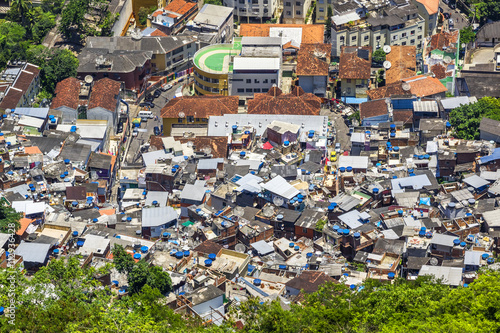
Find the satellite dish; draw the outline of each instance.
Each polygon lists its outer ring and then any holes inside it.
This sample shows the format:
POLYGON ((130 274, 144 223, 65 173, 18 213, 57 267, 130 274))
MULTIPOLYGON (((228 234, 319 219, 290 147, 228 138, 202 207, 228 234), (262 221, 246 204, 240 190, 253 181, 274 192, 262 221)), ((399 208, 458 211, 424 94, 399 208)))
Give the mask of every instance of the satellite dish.
POLYGON ((181 112, 178 113, 178 117, 180 118, 184 118, 185 117, 185 113, 181 111, 181 112))
POLYGON ((430 265, 435 266, 437 266, 439 262, 438 263, 438 259, 433 257, 433 259, 432 257, 429 261, 430 265))
POLYGON ((242 217, 244 214, 244 209, 242 207, 238 206, 236 206, 233 210, 233 214, 239 217, 242 217))
POLYGON ((282 206, 284 203, 284 202, 283 198, 279 197, 274 197, 273 200, 274 205, 278 206, 282 206))
POLYGON ((391 52, 391 47, 390 45, 386 45, 383 47, 383 51, 387 54, 391 52))
POLYGON ((85 83, 90 84, 93 82, 93 77, 90 75, 86 75, 84 79, 85 83))
POLYGON ((191 141, 189 141, 186 143, 188 148, 189 146, 190 148, 193 147, 194 143, 191 141))
POLYGON ((212 152, 212 148, 207 146, 203 148, 202 151, 206 154, 208 155, 209 154, 212 152))
POLYGON ((383 66, 385 69, 390 69, 391 67, 391 62, 389 61, 384 61, 383 66))
POLYGON ((411 88, 410 84, 409 84, 405 82, 402 84, 402 89, 405 91, 409 91, 411 88))
POLYGON ((235 251, 241 253, 245 253, 246 251, 246 247, 242 244, 240 243, 235 246, 235 251))
POLYGON ((443 60, 444 60, 444 62, 448 64, 448 62, 449 64, 452 60, 450 56, 445 56, 443 60))
POLYGON ((263 215, 266 217, 271 217, 274 213, 274 209, 272 207, 268 206, 263 209, 263 215))

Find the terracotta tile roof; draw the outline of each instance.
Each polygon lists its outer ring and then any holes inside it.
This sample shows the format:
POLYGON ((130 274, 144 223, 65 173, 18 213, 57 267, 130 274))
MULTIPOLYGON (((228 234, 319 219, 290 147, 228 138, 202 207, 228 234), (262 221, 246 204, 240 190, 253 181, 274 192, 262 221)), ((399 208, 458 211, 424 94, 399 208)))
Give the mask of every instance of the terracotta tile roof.
POLYGON ((51 109, 56 109, 62 106, 66 106, 75 110, 78 108, 79 100, 80 83, 81 81, 73 77, 69 77, 57 83, 55 90, 55 96, 52 101, 51 109))
POLYGON ((433 77, 420 75, 412 78, 405 79, 402 81, 410 84, 410 92, 418 97, 424 97, 446 92, 447 88, 436 78, 433 77))
POLYGON ((309 44, 324 43, 324 25, 320 24, 277 24, 240 24, 240 36, 253 37, 268 37, 269 35, 270 28, 302 28, 302 35, 301 44, 309 44))
POLYGON ((100 209, 99 212, 101 216, 106 215, 113 215, 117 212, 116 211, 113 207, 112 209, 100 209))
POLYGON ((428 44, 427 51, 429 52, 436 49, 443 50, 443 47, 455 49, 456 49, 456 44, 458 40, 459 33, 458 29, 457 31, 451 32, 443 32, 436 34, 432 35, 430 43, 428 44))
POLYGON ((416 46, 403 46, 393 45, 390 53, 386 55, 386 60, 391 63, 391 67, 386 72, 386 84, 390 84, 403 79, 410 77, 415 76, 416 72, 416 46))
POLYGON ((430 68, 432 73, 434 74, 437 79, 443 79, 447 77, 446 72, 446 68, 440 64, 439 63, 434 65, 430 68))
POLYGON ((184 112, 184 116, 193 116, 197 118, 207 118, 210 116, 220 116, 226 114, 236 114, 238 111, 239 96, 194 96, 190 97, 185 97, 173 98, 165 105, 161 111, 161 118, 178 118, 180 112, 184 112))
POLYGON ((217 255, 222 248, 222 246, 212 241, 208 240, 206 240, 193 249, 195 251, 200 253, 209 254, 213 253, 217 255))
POLYGON ((26 93, 29 88, 31 84, 39 75, 40 71, 37 66, 27 63, 18 76, 15 81, 14 85, 9 88, 0 105, 0 109, 12 109, 16 107, 24 94, 26 93))
POLYGON ((72 201, 73 200, 85 200, 87 191, 85 186, 72 186, 66 188, 66 200, 72 201))
POLYGON ((248 114, 271 114, 294 115, 319 115, 321 103, 321 99, 313 94, 306 93, 299 87, 295 87, 290 94, 283 94, 279 88, 274 87, 267 93, 255 93, 253 99, 248 100, 248 114))
POLYGON ((339 69, 339 77, 342 79, 370 79, 371 71, 371 66, 372 48, 367 46, 363 47, 353 47, 343 46, 342 51, 340 56, 339 69))
POLYGON ((171 12, 176 13, 183 15, 189 12, 193 7, 197 6, 197 4, 193 2, 189 2, 182 0, 172 0, 164 9, 171 12))
POLYGON ((163 137, 161 136, 151 136, 150 139, 149 143, 151 147, 155 147, 157 151, 158 150, 164 149, 163 142, 161 138, 163 137))
POLYGON ((370 100, 375 100, 383 98, 390 97, 394 95, 409 95, 410 93, 402 89, 402 83, 403 82, 399 81, 391 84, 388 84, 385 86, 374 89, 368 90, 367 92, 367 96, 368 96, 370 100))
POLYGON ((117 81, 112 80, 108 78, 104 78, 96 82, 95 82, 92 88, 89 101, 88 109, 92 109, 97 107, 101 107, 112 112, 116 111, 117 103, 117 98, 119 98, 120 93, 121 83, 117 81))
POLYGON ((153 31, 150 35, 150 37, 163 37, 168 36, 168 35, 161 31, 157 29, 153 31))
POLYGON ((422 4, 425 8, 429 15, 432 15, 438 12, 439 2, 439 0, 416 0, 417 2, 422 4))
POLYGON ((379 99, 381 100, 377 100, 365 102, 360 104, 360 119, 368 118, 378 116, 384 115, 388 112, 386 100, 384 99, 379 99))
POLYGON ((36 146, 32 146, 34 147, 25 147, 24 150, 25 153, 30 155, 33 154, 42 154, 41 150, 36 146))
POLYGON ((337 282, 336 280, 329 276, 324 272, 316 271, 305 270, 298 276, 288 281, 286 284, 288 287, 300 290, 304 290, 305 293, 312 293, 318 290, 321 285, 327 282, 337 282))
POLYGON ((296 74, 299 76, 301 75, 310 76, 319 76, 328 75, 329 69, 331 49, 331 44, 306 44, 302 43, 298 54, 296 74))
POLYGON ((396 109, 394 110, 393 111, 393 121, 396 122, 400 121, 404 123, 403 124, 409 123, 413 123, 413 110, 409 109, 396 109))
POLYGON ((204 148, 209 147, 213 155, 213 158, 227 158, 227 146, 228 140, 226 136, 217 136, 213 137, 203 136, 198 136, 193 138, 175 137, 174 138, 182 143, 186 143, 190 141, 193 142, 193 149, 196 151, 200 151, 204 148))
POLYGON ((16 231, 16 233, 18 236, 22 236, 28 227, 28 226, 34 222, 35 222, 35 219, 23 218, 25 217, 21 218, 19 222, 20 222, 21 227, 16 231))

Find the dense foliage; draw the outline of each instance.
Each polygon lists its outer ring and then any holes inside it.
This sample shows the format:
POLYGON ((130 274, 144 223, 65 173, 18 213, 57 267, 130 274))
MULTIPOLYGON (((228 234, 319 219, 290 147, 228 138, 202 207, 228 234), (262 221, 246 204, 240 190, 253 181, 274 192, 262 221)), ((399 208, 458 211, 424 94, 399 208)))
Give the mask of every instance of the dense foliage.
POLYGON ((454 127, 455 135, 457 138, 472 140, 480 137, 479 126, 482 118, 484 117, 496 120, 500 120, 500 100, 492 97, 484 97, 476 103, 467 105, 463 105, 451 111, 449 116, 451 125, 454 127))
POLYGON ((374 53, 373 51, 372 58, 373 62, 381 64, 382 63, 386 60, 386 54, 383 50, 382 48, 378 48, 374 53))
POLYGON ((453 288, 422 278, 410 283, 401 279, 391 285, 369 280, 355 291, 342 284, 329 284, 322 286, 318 292, 305 297, 302 301, 302 306, 293 304, 289 311, 284 311, 278 301, 262 304, 256 299, 243 303, 238 313, 230 312, 229 319, 222 327, 212 326, 205 327, 199 322, 174 313, 163 301, 163 294, 157 289, 147 284, 139 291, 129 296, 117 297, 117 291, 101 285, 96 277, 109 273, 111 267, 107 265, 98 269, 91 267, 82 268, 80 260, 74 257, 67 259, 53 260, 29 279, 20 273, 13 274, 5 269, 0 270, 0 286, 10 286, 9 276, 15 276, 15 286, 13 296, 7 288, 0 288, 0 306, 8 307, 12 298, 16 301, 15 326, 9 324, 10 316, 0 316, 0 332, 177 332, 231 332, 236 319, 241 319, 245 324, 244 332, 362 332, 499 332, 500 325, 500 272, 485 271, 468 287, 453 288))
POLYGON ((16 212, 12 207, 5 205, 0 201, 0 233, 11 233, 13 232, 8 230, 12 230, 17 231, 20 227, 20 222, 21 214, 16 212))
POLYGON ((145 7, 140 7, 139 9, 138 16, 138 20, 141 26, 146 26, 148 16, 154 12, 157 8, 158 7, 153 6, 149 8, 145 7))
POLYGON ((475 12, 476 17, 481 23, 485 23, 489 20, 495 21, 500 20, 500 1, 496 0, 464 0, 470 6, 472 11, 475 12))
POLYGON ((68 3, 62 12, 59 28, 60 33, 67 39, 74 37, 78 40, 83 39, 87 36, 108 36, 112 35, 111 29, 118 16, 112 14, 108 11, 109 1, 105 0, 69 0, 68 3), (95 22, 92 22, 85 20, 85 14, 94 15, 95 22))

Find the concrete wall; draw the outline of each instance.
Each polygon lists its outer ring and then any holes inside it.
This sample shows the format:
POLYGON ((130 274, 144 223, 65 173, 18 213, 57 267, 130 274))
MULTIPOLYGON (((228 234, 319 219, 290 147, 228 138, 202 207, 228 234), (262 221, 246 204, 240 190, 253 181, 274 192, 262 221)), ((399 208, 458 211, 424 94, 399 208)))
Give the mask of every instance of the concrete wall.
POLYGON ((129 21, 129 19, 133 12, 133 0, 120 0, 120 3, 116 10, 115 14, 119 14, 119 15, 113 26, 112 30, 113 36, 122 36, 125 31, 123 30, 127 28, 129 21))
POLYGON ((266 92, 275 84, 280 87, 279 74, 279 70, 274 73, 260 73, 256 72, 252 73, 233 73, 231 82, 230 80, 231 91, 230 95, 235 96, 240 96, 240 98, 252 98, 254 95, 254 93, 261 93, 266 92), (250 80, 250 83, 247 81, 250 80))

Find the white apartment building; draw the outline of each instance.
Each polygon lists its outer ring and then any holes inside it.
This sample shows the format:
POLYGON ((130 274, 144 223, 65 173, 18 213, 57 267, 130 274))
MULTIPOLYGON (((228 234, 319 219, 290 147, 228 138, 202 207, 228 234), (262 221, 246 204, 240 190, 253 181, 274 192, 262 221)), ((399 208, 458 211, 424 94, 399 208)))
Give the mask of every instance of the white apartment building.
POLYGON ((425 34, 426 21, 420 16, 418 10, 415 5, 405 2, 400 6, 387 6, 383 10, 375 11, 367 11, 364 7, 351 4, 348 11, 341 13, 337 13, 337 8, 335 9, 336 13, 332 19, 331 39, 332 47, 332 56, 340 56, 342 46, 368 46, 372 47, 373 51, 385 45, 413 45, 417 46, 417 50, 422 47, 425 34))
POLYGON ((236 95, 243 99, 252 98, 254 93, 266 93, 274 85, 279 85, 280 79, 280 57, 268 58, 262 58, 256 57, 252 58, 244 57, 236 57, 234 60, 232 78, 230 79, 231 95, 236 95))
POLYGON ((234 8, 234 14, 235 20, 242 23, 249 22, 256 22, 265 23, 265 21, 271 19, 275 13, 278 8, 278 0, 224 0, 222 4, 226 7, 234 8))
POLYGON ((311 0, 283 0, 283 23, 288 24, 302 24, 306 23, 305 20, 308 11, 311 5, 311 0))

